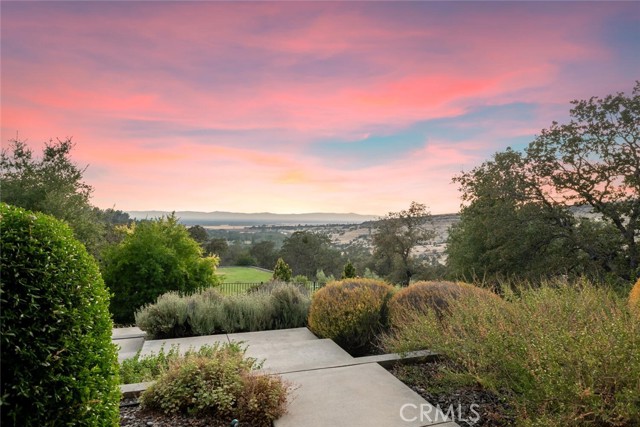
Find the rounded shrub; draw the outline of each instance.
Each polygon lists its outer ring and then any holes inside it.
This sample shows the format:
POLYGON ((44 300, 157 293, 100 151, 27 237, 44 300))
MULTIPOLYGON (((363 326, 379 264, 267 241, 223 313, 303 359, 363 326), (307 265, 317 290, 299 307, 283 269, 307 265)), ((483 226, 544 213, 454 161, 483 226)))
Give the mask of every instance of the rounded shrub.
POLYGON ((387 303, 394 291, 393 287, 381 281, 369 279, 348 279, 327 284, 314 294, 310 307, 308 323, 311 330, 320 337, 333 339, 337 343, 352 354, 361 354, 372 348, 377 334, 387 326, 387 303))
POLYGON ((497 296, 491 292, 481 288, 468 284, 460 282, 436 281, 419 281, 395 293, 389 302, 388 306, 389 314, 389 321, 391 326, 397 326, 402 324, 406 319, 407 314, 414 313, 423 313, 428 310, 434 310, 439 319, 446 314, 448 307, 448 301, 452 298, 456 299, 461 295, 467 295, 486 296, 492 298, 497 298, 497 296))
POLYGON ((631 311, 636 317, 640 322, 640 279, 638 279, 635 284, 630 293, 629 298, 629 307, 631 311))
POLYGON ((35 213, 0 203, 0 289, 1 349, 2 425, 39 426, 116 426, 119 422, 119 400, 117 352, 111 341, 112 322, 108 311, 109 299, 96 262, 73 236, 71 229, 65 224, 48 215, 35 213))
POLYGON ((254 371, 260 366, 255 359, 244 358, 244 351, 237 345, 230 344, 211 348, 206 355, 199 353, 186 354, 184 357, 169 361, 168 367, 142 395, 141 402, 144 408, 168 414, 186 414, 203 417, 211 416, 220 419, 238 419, 243 426, 245 422, 255 426, 271 426, 273 421, 283 415, 286 409, 288 393, 291 387, 278 376, 274 375, 259 374, 254 371))
POLYGON ((178 338, 192 335, 187 320, 189 313, 189 304, 193 298, 187 297, 182 297, 178 292, 169 292, 159 296, 154 304, 149 304, 138 310, 135 314, 136 325, 155 339, 172 338, 178 338))

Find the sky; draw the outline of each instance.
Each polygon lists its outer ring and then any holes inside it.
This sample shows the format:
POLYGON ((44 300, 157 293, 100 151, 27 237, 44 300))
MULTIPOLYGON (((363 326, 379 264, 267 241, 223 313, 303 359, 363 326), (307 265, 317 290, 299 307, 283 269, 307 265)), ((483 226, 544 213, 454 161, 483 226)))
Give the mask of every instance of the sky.
POLYGON ((567 122, 571 100, 631 91, 640 74, 640 2, 195 2, 1 1, 1 141, 4 149, 16 136, 40 152, 46 140, 71 137, 76 144, 71 156, 78 165, 87 167, 84 180, 94 187, 92 204, 124 210, 175 210, 294 213, 335 212, 379 215, 408 208, 412 200, 426 204, 433 214, 458 212, 461 201, 453 176, 476 166, 507 147, 521 149, 553 121, 567 122))

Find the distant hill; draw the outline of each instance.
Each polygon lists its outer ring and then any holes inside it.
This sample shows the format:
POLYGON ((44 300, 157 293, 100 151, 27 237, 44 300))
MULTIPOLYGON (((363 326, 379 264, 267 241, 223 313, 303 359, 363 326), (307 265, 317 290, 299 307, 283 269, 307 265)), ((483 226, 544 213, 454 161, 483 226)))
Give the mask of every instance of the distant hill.
MULTIPOLYGON (((358 224, 377 219, 377 216, 370 215, 331 213, 286 214, 262 213, 254 213, 210 212, 176 211, 175 213, 182 223, 186 225, 244 225, 248 226, 255 225, 277 225, 284 224, 295 225, 299 224, 303 225, 324 224, 358 224)), ((150 219, 168 215, 172 212, 162 211, 129 211, 127 212, 132 218, 139 219, 150 219)))

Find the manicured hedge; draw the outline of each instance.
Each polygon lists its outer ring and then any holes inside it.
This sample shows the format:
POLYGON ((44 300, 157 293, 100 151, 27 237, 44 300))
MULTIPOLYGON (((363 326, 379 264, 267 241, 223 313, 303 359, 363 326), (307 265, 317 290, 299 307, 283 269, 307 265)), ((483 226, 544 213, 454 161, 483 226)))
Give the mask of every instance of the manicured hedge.
POLYGON ((50 216, 31 212, 0 203, 0 293, 2 398, 1 417, 3 426, 118 426, 119 412, 119 398, 117 357, 116 348, 111 342, 112 323, 108 310, 109 298, 95 261, 87 252, 84 246, 73 238, 72 230, 65 224, 50 216))

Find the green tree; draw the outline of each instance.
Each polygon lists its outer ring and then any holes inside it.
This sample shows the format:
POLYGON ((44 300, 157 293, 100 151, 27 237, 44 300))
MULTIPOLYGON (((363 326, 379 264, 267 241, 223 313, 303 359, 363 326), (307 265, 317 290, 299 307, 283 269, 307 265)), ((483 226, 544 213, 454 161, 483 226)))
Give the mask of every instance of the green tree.
POLYGON ((99 219, 104 225, 105 229, 103 238, 105 245, 116 244, 122 241, 126 234, 126 228, 135 222, 130 217, 128 213, 111 208, 105 209, 101 209, 94 207, 94 212, 99 219))
POLYGON ((640 84, 636 84, 632 98, 621 94, 581 101, 574 101, 569 124, 561 125, 554 123, 531 143, 523 153, 508 149, 469 172, 453 178, 460 186, 465 204, 461 211, 461 222, 451 230, 447 249, 449 266, 455 275, 519 276, 533 279, 562 274, 586 275, 627 281, 638 273, 638 216, 640 212, 640 84), (586 209, 599 217, 580 213, 586 209))
POLYGON ((640 80, 635 85, 631 96, 626 96, 622 93, 607 96, 602 99, 594 97, 588 100, 573 101, 574 108, 570 109, 571 119, 567 124, 552 123, 551 127, 543 131, 526 149, 527 173, 535 182, 533 197, 550 206, 588 205, 606 221, 614 226, 624 241, 622 250, 627 261, 628 270, 624 277, 628 280, 637 276, 640 256, 637 243, 640 232, 640 130, 640 80))
POLYGON ((249 250, 250 254, 256 259, 257 265, 263 268, 272 268, 276 262, 278 257, 277 252, 275 248, 275 243, 272 241, 261 241, 253 244, 249 250))
POLYGON ((89 202, 93 188, 82 180, 85 169, 78 166, 71 161, 70 154, 74 146, 71 139, 46 142, 41 158, 36 158, 32 150, 22 141, 16 139, 11 141, 8 149, 3 149, 0 155, 0 179, 2 183, 2 200, 9 204, 52 215, 69 223, 76 237, 96 256, 103 242, 104 225, 99 216, 89 202))
POLYGON ((280 251, 280 255, 292 268, 294 275, 304 275, 310 278, 314 277, 317 270, 321 269, 326 273, 337 275, 341 274, 343 261, 340 252, 332 247, 331 240, 327 235, 323 234, 306 231, 296 231, 284 241, 283 246, 280 251))
POLYGON ((173 214, 167 217, 141 222, 132 227, 129 233, 120 244, 110 247, 105 251, 103 259, 103 274, 106 283, 114 295, 111 304, 111 310, 117 322, 126 323, 133 321, 135 310, 146 304, 154 302, 158 296, 169 291, 177 291, 187 294, 201 289, 219 284, 220 280, 215 271, 218 261, 217 257, 203 257, 202 248, 192 239, 184 226, 178 223, 177 217, 173 214))
POLYGON ((432 228, 430 214, 424 204, 412 202, 409 209, 398 212, 390 212, 383 218, 376 222, 373 236, 374 256, 378 273, 385 277, 389 280, 407 286, 412 277, 420 267, 420 262, 415 255, 415 249, 433 239, 435 233, 432 228))
POLYGON ((286 262, 280 257, 275 264, 273 276, 273 280, 287 282, 291 281, 292 275, 292 270, 286 262))
POLYGON ((188 228, 187 230, 192 238, 201 245, 206 244, 209 239, 209 237, 206 229, 199 225, 195 225, 188 228))
POLYGON ((69 227, 51 216, 28 211, 1 203, 0 208, 0 281, 1 367, 1 425, 6 426, 117 426, 119 417, 118 406, 120 398, 116 347, 111 343, 112 322, 108 309, 109 299, 95 259, 88 254, 84 246, 74 238, 69 227))
POLYGON ((356 270, 350 260, 344 266, 341 278, 344 279, 355 278, 356 276, 356 270))
POLYGON ((229 246, 226 240, 222 238, 212 238, 205 246, 205 252, 212 255, 216 255, 221 259, 225 256, 229 249, 229 246))

